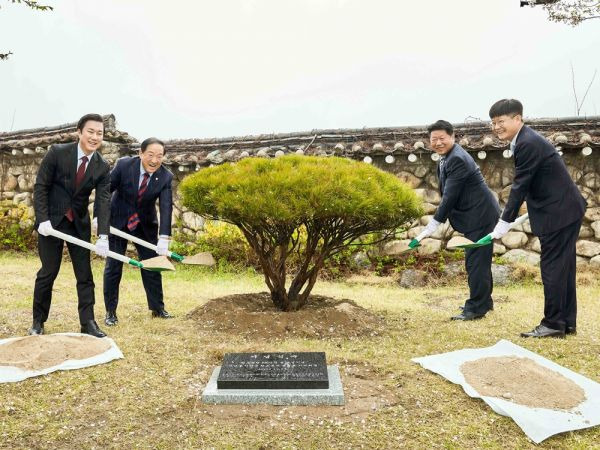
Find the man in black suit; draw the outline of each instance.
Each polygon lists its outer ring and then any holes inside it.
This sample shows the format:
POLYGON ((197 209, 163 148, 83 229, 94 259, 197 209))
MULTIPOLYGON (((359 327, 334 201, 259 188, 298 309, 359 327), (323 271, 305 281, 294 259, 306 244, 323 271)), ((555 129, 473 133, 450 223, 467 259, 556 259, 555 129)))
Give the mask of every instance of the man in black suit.
MULTIPOLYGON (((139 156, 122 158, 117 163, 110 175, 110 189, 112 196, 110 211, 110 222, 111 226, 158 246, 156 252, 145 247, 135 244, 140 260, 167 254, 171 232, 172 200, 172 184, 173 174, 161 164, 166 150, 164 143, 156 138, 148 138, 142 142, 139 156), (155 204, 159 200, 160 218, 160 232, 155 204)), ((104 274, 104 298, 106 310, 105 325, 112 326, 118 323, 116 312, 119 299, 119 286, 122 274, 123 263, 109 258, 106 264, 104 274)), ((172 317, 164 308, 161 273, 142 270, 141 274, 149 308, 152 312, 152 316, 166 319, 172 317)), ((126 252, 127 240, 111 234, 109 238, 110 250, 122 254, 126 252)))
POLYGON ((575 277, 576 273, 576 244, 586 207, 586 202, 571 178, 561 157, 550 142, 523 123, 523 105, 516 99, 504 99, 494 103, 489 112, 493 130, 499 138, 510 142, 515 164, 515 174, 509 197, 501 219, 492 232, 492 237, 497 239, 503 236, 517 216, 522 203, 526 200, 530 223, 533 234, 539 237, 541 245, 541 258, 540 265, 545 297, 544 317, 539 325, 529 332, 520 333, 524 337, 560 337, 576 333, 576 318, 577 310, 575 277))
MULTIPOLYGON (((440 157, 438 168, 439 188, 442 198, 434 216, 423 231, 416 237, 416 241, 420 241, 434 232, 440 224, 448 219, 453 228, 474 242, 489 233, 493 228, 499 217, 500 209, 497 201, 485 182, 479 168, 473 159, 460 145, 456 144, 452 124, 443 120, 439 120, 428 127, 431 147, 440 157)), ((465 302, 462 313, 451 317, 452 320, 471 320, 482 318, 493 306, 492 294, 493 286, 491 267, 493 249, 490 245, 466 250, 465 260, 470 296, 465 302)))
MULTIPOLYGON (((44 324, 48 317, 51 303, 53 283, 60 269, 63 251, 64 241, 50 235, 53 229, 89 242, 91 234, 88 208, 90 193, 95 189, 95 203, 98 211, 100 236, 96 244, 96 253, 105 258, 108 252, 109 210, 109 165, 98 152, 103 140, 104 126, 102 117, 97 114, 87 114, 80 119, 77 126, 78 143, 53 145, 43 159, 39 169, 34 187, 34 208, 38 233, 38 249, 42 266, 36 275, 33 303, 33 324, 28 334, 39 335, 44 333, 44 324)), ((68 248, 77 282, 78 306, 81 332, 97 337, 106 336, 98 327, 94 319, 94 285, 91 267, 89 250, 67 242, 68 248)))

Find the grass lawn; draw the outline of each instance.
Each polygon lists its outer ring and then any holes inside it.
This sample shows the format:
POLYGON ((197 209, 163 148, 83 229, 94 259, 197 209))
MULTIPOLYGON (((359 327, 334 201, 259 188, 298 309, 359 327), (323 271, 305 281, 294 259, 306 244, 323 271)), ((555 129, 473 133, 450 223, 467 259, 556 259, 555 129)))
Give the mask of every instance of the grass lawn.
MULTIPOLYGON (((464 283, 438 288, 402 289, 390 280, 368 277, 351 282, 318 282, 313 293, 336 298, 346 298, 385 317, 388 332, 363 338, 311 339, 295 337, 258 341, 233 335, 200 333, 196 322, 185 315, 212 298, 238 293, 266 291, 262 276, 250 274, 220 274, 201 267, 179 266, 177 272, 163 275, 166 309, 177 317, 171 320, 151 319, 138 272, 125 267, 118 313, 120 324, 112 328, 103 326, 102 276, 103 262, 94 261, 98 323, 120 347, 126 359, 86 369, 54 373, 20 382, 0 385, 0 448, 458 448, 553 448, 576 449, 600 448, 600 427, 555 436, 536 447, 509 418, 495 414, 483 401, 469 398, 460 388, 410 362, 410 358, 466 348, 489 346, 505 338, 600 383, 600 283, 587 273, 581 280, 579 290, 578 335, 562 339, 520 339, 517 334, 538 324, 543 310, 542 286, 535 283, 495 289, 496 309, 481 321, 458 323, 448 320, 468 293, 464 283), (327 406, 327 415, 303 414, 301 407, 203 405, 198 396, 223 353, 233 351, 319 351, 326 351, 328 364, 338 364, 344 373, 344 366, 365 366, 378 377, 380 388, 393 393, 397 401, 387 405, 376 405, 342 417, 342 410, 327 406)), ((3 274, 0 284, 0 338, 25 335, 31 323, 31 305, 34 277, 40 264, 37 257, 6 254, 0 255, 3 274)), ((46 333, 78 331, 75 284, 70 263, 64 263, 55 285, 53 306, 46 327, 46 333)))

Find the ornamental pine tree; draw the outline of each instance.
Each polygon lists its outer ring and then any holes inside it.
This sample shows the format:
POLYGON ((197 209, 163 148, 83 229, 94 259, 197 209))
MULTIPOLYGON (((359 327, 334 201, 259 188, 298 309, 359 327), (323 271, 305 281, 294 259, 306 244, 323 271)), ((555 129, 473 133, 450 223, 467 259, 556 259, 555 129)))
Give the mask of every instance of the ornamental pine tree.
POLYGON ((258 257, 275 306, 284 311, 295 311, 305 305, 321 268, 328 258, 357 241, 361 236, 372 233, 380 233, 388 237, 422 214, 421 201, 411 188, 392 175, 365 163, 337 157, 315 157, 292 155, 272 159, 252 158, 203 169, 183 180, 180 187, 184 205, 192 211, 207 218, 231 223, 239 228, 258 257), (298 254, 300 262, 294 274, 287 274, 286 260, 294 251, 298 254), (292 280, 286 290, 288 275, 292 280))

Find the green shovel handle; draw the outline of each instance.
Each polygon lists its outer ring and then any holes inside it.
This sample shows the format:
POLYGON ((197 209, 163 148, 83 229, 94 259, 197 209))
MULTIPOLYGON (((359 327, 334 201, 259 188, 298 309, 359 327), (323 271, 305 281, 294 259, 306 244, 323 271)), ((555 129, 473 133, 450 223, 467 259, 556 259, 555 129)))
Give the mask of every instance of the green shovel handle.
POLYGON ((414 249, 420 246, 420 242, 416 239, 412 239, 408 246, 409 246, 410 249, 414 249))
POLYGON ((178 262, 182 262, 184 258, 185 257, 174 252, 169 252, 169 256, 173 259, 178 262))
POLYGON ((485 245, 491 244, 493 240, 491 234, 488 234, 477 241, 476 244, 485 245))
POLYGON ((139 268, 143 268, 143 264, 142 263, 138 261, 133 259, 129 259, 128 263, 133 266, 139 268))

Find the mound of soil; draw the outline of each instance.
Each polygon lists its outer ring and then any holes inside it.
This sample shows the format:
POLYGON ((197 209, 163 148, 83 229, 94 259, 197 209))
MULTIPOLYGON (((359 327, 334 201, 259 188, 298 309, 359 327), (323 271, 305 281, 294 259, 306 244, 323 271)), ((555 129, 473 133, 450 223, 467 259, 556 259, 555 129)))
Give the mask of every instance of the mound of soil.
POLYGON ((107 340, 89 336, 45 335, 40 336, 32 336, 16 339, 0 346, 0 366, 13 366, 29 371, 41 370, 58 365, 67 360, 80 360, 89 358, 103 353, 109 349, 111 345, 107 340))
POLYGON ((282 312, 274 306, 269 293, 257 293, 232 295, 213 299, 189 313, 188 317, 196 321, 200 327, 207 331, 244 336, 250 336, 254 339, 267 339, 277 337, 335 338, 340 337, 347 338, 363 336, 376 336, 383 332, 385 323, 383 318, 357 305, 351 300, 341 300, 315 295, 309 297, 308 303, 301 311, 289 312, 282 312))
POLYGON ((562 410, 569 410, 577 406, 586 399, 584 390, 569 379, 555 371, 542 366, 527 357, 489 357, 463 363, 460 368, 466 380, 480 395, 501 398, 534 408, 544 408, 562 410))

